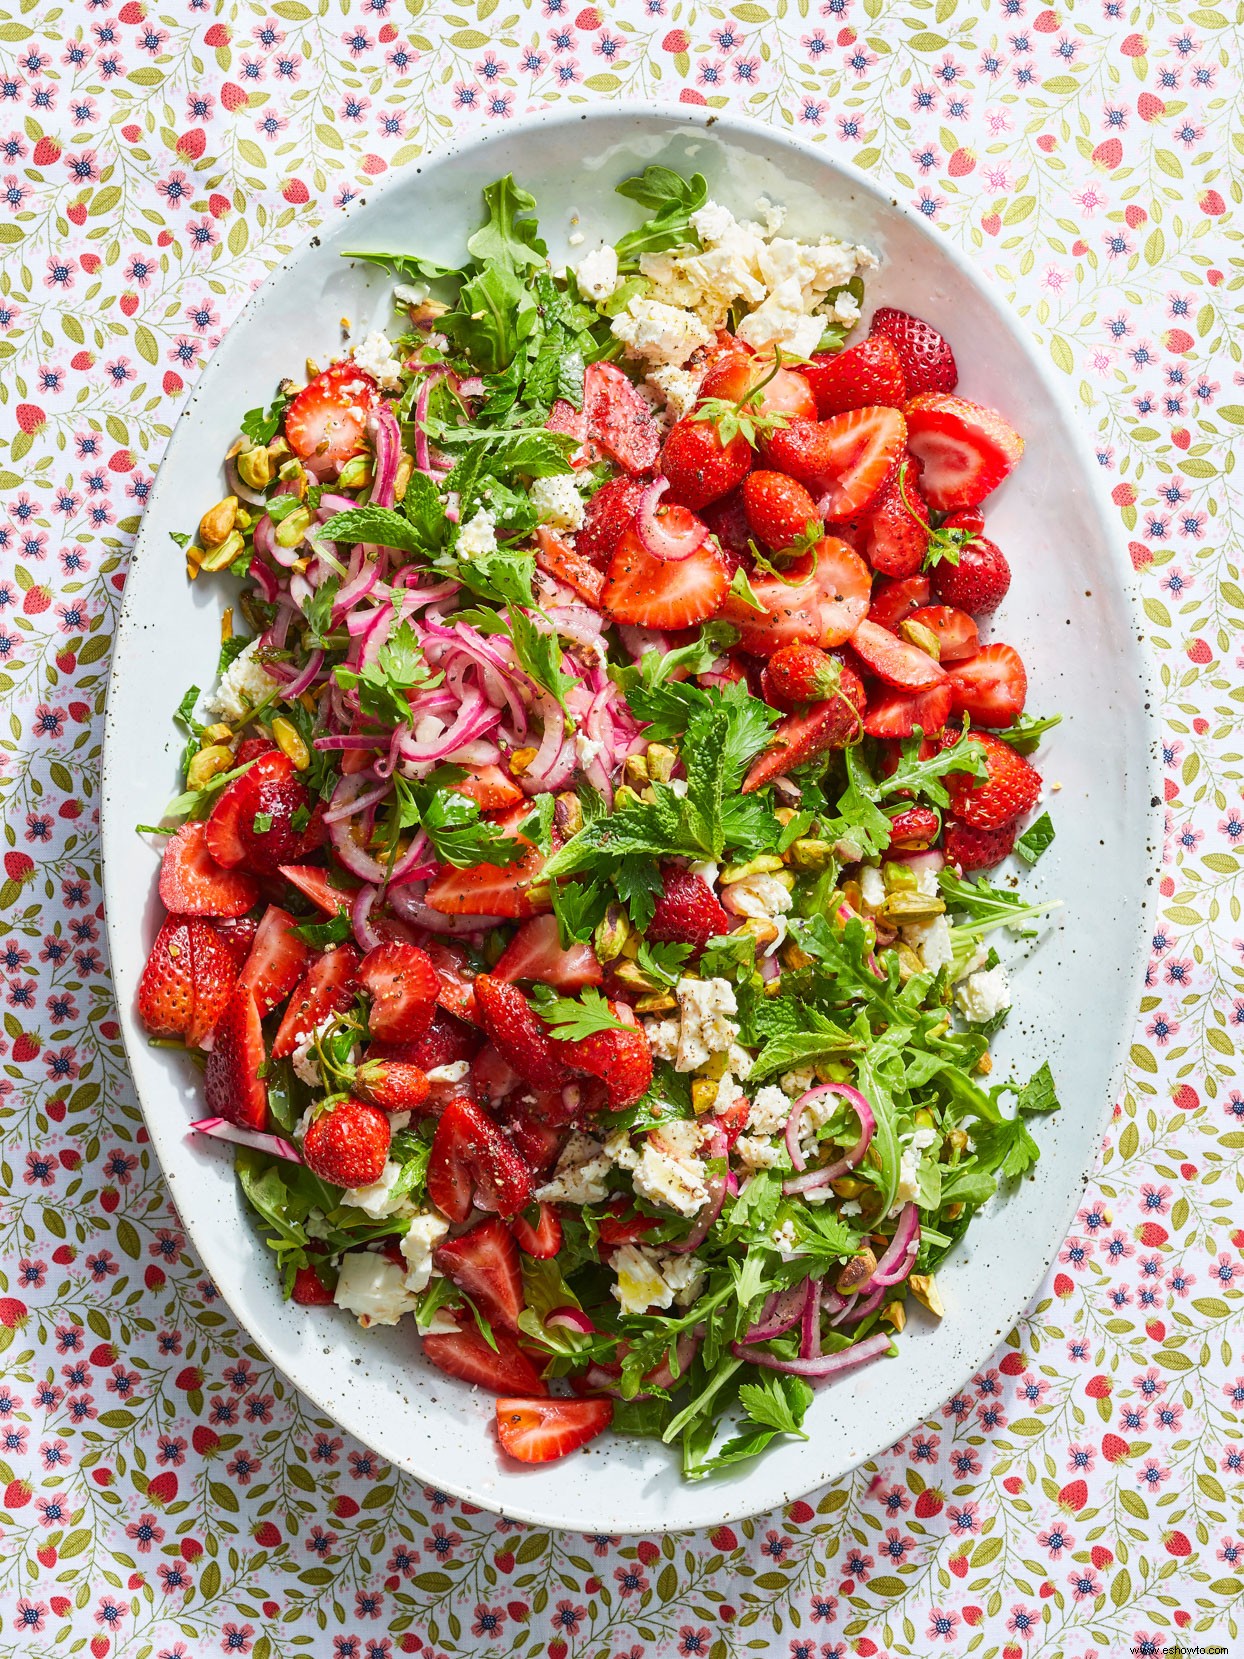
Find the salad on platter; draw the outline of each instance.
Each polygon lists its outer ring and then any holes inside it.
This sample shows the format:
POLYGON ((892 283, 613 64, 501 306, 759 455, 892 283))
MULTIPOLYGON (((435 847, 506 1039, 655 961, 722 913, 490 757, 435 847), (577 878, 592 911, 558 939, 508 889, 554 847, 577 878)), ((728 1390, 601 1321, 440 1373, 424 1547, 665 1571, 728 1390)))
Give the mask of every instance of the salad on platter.
POLYGON ((181 541, 190 579, 232 578, 215 690, 181 699, 185 791, 165 810, 159 891, 166 914, 140 980, 137 1011, 152 1041, 184 1049, 202 1066, 205 1111, 193 1130, 232 1142, 240 1187, 294 1303, 348 1310, 365 1327, 410 1320, 432 1367, 493 1392, 503 1454, 531 1464, 566 1455, 607 1429, 674 1445, 693 1480, 799 1435, 815 1389, 888 1355, 907 1322, 942 1317, 936 1271, 981 1209, 1037 1160, 1034 1120, 1058 1107, 1051 1071, 1000 1080, 989 1048, 1011 1005, 1004 955, 1048 910, 988 871, 1012 854, 1034 864, 1055 834, 1030 757, 1051 721, 1026 712, 1026 668, 1010 644, 980 635, 1011 581, 1007 558, 985 534, 988 499, 1022 457, 1023 441, 1000 413, 959 397, 952 345, 919 317, 882 307, 861 327, 867 249, 784 235, 781 209, 762 199, 746 221, 709 198, 705 180, 653 165, 618 188, 647 215, 613 245, 577 246, 569 269, 551 266, 529 195, 508 176, 491 185, 458 269, 411 254, 361 254, 393 275, 395 319, 245 413, 225 463, 228 491, 181 541))

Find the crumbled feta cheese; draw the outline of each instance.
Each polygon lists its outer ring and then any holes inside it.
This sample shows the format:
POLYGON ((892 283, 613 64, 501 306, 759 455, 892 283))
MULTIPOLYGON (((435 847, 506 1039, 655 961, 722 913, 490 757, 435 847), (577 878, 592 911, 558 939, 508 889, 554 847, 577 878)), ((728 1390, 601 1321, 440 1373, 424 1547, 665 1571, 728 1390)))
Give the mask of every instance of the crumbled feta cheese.
POLYGON ((661 1259, 660 1272, 667 1285, 674 1293, 674 1300, 678 1306, 685 1307, 694 1302, 706 1276, 703 1266, 694 1255, 669 1254, 661 1259))
POLYGON ((806 313, 801 289, 797 278, 792 276, 779 283, 759 306, 742 319, 737 330, 737 337, 755 348, 778 344, 790 355, 806 359, 814 352, 824 331, 824 318, 806 313))
POLYGON ((634 1170, 639 1164, 641 1155, 640 1151, 632 1145, 629 1133, 626 1129, 618 1129, 605 1140, 604 1151, 614 1166, 628 1170, 634 1170))
POLYGON ((771 1135, 784 1128, 791 1111, 791 1103, 783 1089, 774 1085, 766 1085, 758 1090, 751 1103, 747 1124, 748 1132, 760 1135, 771 1135))
POLYGON ((700 208, 690 214, 690 222, 705 246, 720 244, 728 240, 731 234, 739 228, 733 214, 727 208, 710 199, 700 208))
POLYGON ((409 1214, 414 1207, 408 1196, 393 1197, 392 1190, 401 1173, 402 1165, 391 1159, 386 1161, 380 1178, 375 1182, 359 1188, 346 1189, 341 1197, 343 1203, 361 1210, 372 1219, 379 1220, 404 1211, 409 1214))
POLYGON ((404 1269, 376 1252, 349 1252, 342 1257, 334 1301, 336 1306, 356 1314, 362 1326, 396 1325, 404 1314, 413 1310, 417 1299, 406 1287, 404 1269))
POLYGON ((849 327, 858 321, 861 313, 859 303, 855 296, 849 290, 845 290, 836 296, 832 308, 832 313, 837 321, 849 327))
POLYGON ((530 499, 541 520, 555 528, 576 531, 584 524, 585 508, 572 475, 560 474, 555 476, 535 478, 530 489, 530 499))
POLYGON ((663 1019, 650 1019, 642 1022, 654 1057, 667 1062, 674 1062, 678 1051, 680 1031, 679 1021, 671 1017, 663 1019))
POLYGON ((789 1260, 799 1253, 793 1220, 787 1219, 772 1233, 772 1242, 783 1260, 789 1260))
POLYGON ((840 1206, 839 1213, 844 1217, 859 1217, 862 1213, 862 1204, 857 1200, 846 1200, 840 1206))
POLYGON ((639 1163, 633 1174, 634 1189, 642 1197, 687 1216, 696 1214, 707 1198, 704 1160, 697 1155, 703 1141, 703 1133, 698 1124, 684 1120, 672 1120, 647 1135, 639 1163))
POLYGON ((689 873, 699 876, 711 889, 715 890, 721 868, 720 862, 710 860, 692 863, 688 867, 689 873))
POLYGON ((639 296, 631 300, 627 311, 614 318, 611 325, 612 334, 624 344, 627 356, 640 359, 656 366, 681 366, 698 347, 713 345, 714 333, 691 312, 639 296))
POLYGON ((922 896, 932 898, 940 897, 940 887, 937 871, 930 868, 918 868, 915 873, 915 890, 922 896))
POLYGON ((890 1217, 896 1217, 904 1206, 916 1200, 918 1187, 918 1160, 915 1153, 909 1148, 904 1148, 901 1153, 899 1178, 894 1201, 889 1212, 890 1217))
POLYGON ((931 1127, 921 1126, 915 1130, 910 1141, 914 1152, 921 1152, 933 1146, 938 1140, 937 1131, 931 1127))
POLYGON ((752 1056, 739 1043, 732 1043, 726 1053, 726 1060, 728 1072, 741 1081, 745 1081, 750 1075, 753 1063, 752 1056))
POLYGON ((992 1019, 1011 1005, 1010 988, 1005 968, 999 965, 989 970, 973 972, 956 986, 955 997, 957 1005, 966 1018, 975 1022, 984 1022, 992 1019))
POLYGON ((783 1092, 790 1099, 795 1099, 813 1086, 816 1080, 815 1069, 810 1065, 804 1065, 791 1070, 781 1076, 780 1083, 783 1092))
POLYGON ((680 1072, 694 1071, 715 1053, 726 1052, 738 1037, 739 1027, 729 1016, 738 1013, 734 987, 725 978, 701 979, 684 978, 679 981, 676 993, 680 1008, 681 1022, 675 1069, 680 1072))
POLYGON ((364 372, 370 375, 383 387, 399 384, 402 364, 393 354, 390 341, 380 332, 373 331, 359 344, 354 347, 352 354, 355 365, 364 372))
POLYGON ((585 770, 602 754, 603 744, 599 741, 591 739, 582 733, 577 733, 574 739, 575 754, 579 766, 585 770))
POLYGON ((734 1152, 740 1163, 750 1171, 778 1167, 786 1158, 785 1148, 779 1143, 765 1136, 744 1134, 735 1143, 734 1152))
POLYGON ((646 377, 646 383, 656 392, 674 420, 681 419, 691 411, 697 400, 703 375, 697 371, 666 365, 652 370, 646 377))
POLYGON ((212 698, 207 701, 207 709, 233 724, 239 724, 245 721, 253 708, 262 702, 274 691, 276 683, 256 657, 259 642, 255 639, 243 649, 228 668, 212 698))
POLYGON ((426 1073, 429 1083, 442 1083, 455 1084, 462 1081, 468 1074, 470 1070, 470 1061, 463 1059, 433 1068, 426 1073))
POLYGON ((586 296, 599 302, 608 299, 619 286, 618 256, 614 247, 607 244, 588 254, 573 268, 580 291, 586 296))
POLYGON ((401 1240, 401 1252, 407 1264, 404 1282, 409 1291, 416 1294, 425 1290, 433 1273, 433 1251, 449 1230, 449 1223, 431 1211, 414 1216, 407 1232, 401 1240))
POLYGON ((918 953, 925 969, 932 971, 951 965, 953 958, 953 947, 948 920, 945 915, 937 915, 927 921, 909 923, 902 928, 903 939, 918 953))
POLYGON ((316 1050, 316 1039, 323 1041, 336 1024, 336 1016, 330 1014, 310 1031, 295 1033, 295 1047, 289 1056, 295 1073, 308 1087, 319 1089, 322 1085, 316 1050))
POLYGON ((793 898, 789 889, 773 874, 755 873, 726 886, 721 897, 722 907, 733 914, 746 917, 770 919, 789 912, 793 905, 793 898))
POLYGON ((667 1309, 676 1302, 680 1306, 689 1306, 698 1294, 704 1279, 704 1269, 695 1257, 672 1254, 661 1256, 651 1247, 625 1245, 612 1255, 611 1264, 618 1278, 611 1292, 626 1314, 642 1314, 652 1308, 667 1309))
POLYGON ((607 1195, 605 1181, 611 1166, 610 1158, 599 1141, 577 1131, 570 1136, 563 1149, 551 1180, 536 1191, 535 1197, 542 1201, 562 1201, 582 1206, 603 1201, 607 1195))
POLYGON ((873 912, 880 910, 886 902, 887 894, 880 870, 874 866, 864 866, 860 872, 859 882, 861 901, 866 911, 873 912))
POLYGON ((400 283, 395 285, 393 292, 395 302, 406 306, 420 304, 427 298, 428 291, 425 286, 400 283))
POLYGON ((459 555, 469 558, 486 555, 495 551, 497 547, 495 519, 486 509, 480 508, 460 530, 458 545, 459 555))

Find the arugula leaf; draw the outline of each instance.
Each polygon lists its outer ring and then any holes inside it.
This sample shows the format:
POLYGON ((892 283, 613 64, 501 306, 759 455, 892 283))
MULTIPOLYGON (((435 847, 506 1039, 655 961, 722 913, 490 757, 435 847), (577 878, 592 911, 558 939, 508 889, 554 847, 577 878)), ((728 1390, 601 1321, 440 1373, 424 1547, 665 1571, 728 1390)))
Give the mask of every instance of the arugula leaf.
POLYGON ((1023 713, 1007 728, 995 734, 999 739, 1006 742, 1022 755, 1029 755, 1036 749, 1043 734, 1059 725, 1063 718, 1061 714, 1043 718, 1023 713))
POLYGON ((279 429, 284 412, 291 399, 283 395, 277 395, 265 413, 262 406, 247 411, 242 417, 240 429, 253 445, 265 445, 272 441, 279 429))
POLYGON ((1016 841, 1014 850, 1031 866, 1035 865, 1057 836, 1049 812, 1044 812, 1016 841))
POLYGON ((1061 899, 1034 904, 1028 902, 1019 894, 992 886, 982 878, 976 882, 967 881, 947 869, 939 873, 939 885, 950 909, 965 912, 971 919, 966 922, 955 921, 954 930, 962 939, 978 937, 998 927, 1009 927, 1024 936, 1030 936, 1033 929, 1025 930, 1022 924, 1040 917, 1061 905, 1061 899))
POLYGON ((635 265, 638 254, 699 245, 699 239, 690 222, 690 214, 704 206, 708 198, 707 180, 698 172, 686 179, 667 167, 651 164, 640 174, 623 181, 615 188, 618 194, 649 209, 652 214, 641 226, 623 235, 616 244, 620 265, 635 265))
POLYGON ((454 267, 446 266, 418 254, 395 254, 375 251, 349 250, 342 253, 342 258, 360 260, 385 270, 397 277, 400 281, 416 285, 423 281, 432 281, 460 274, 454 267))
POLYGON ((486 221, 467 240, 467 249, 481 267, 502 266, 510 270, 541 269, 547 265, 547 247, 539 236, 537 219, 529 216, 537 206, 535 198, 515 183, 512 174, 508 174, 484 188, 482 193, 487 211, 486 221))
POLYGON ((579 999, 560 997, 551 992, 548 987, 538 985, 532 993, 532 1003, 539 1016, 549 1025, 549 1036, 562 1041, 577 1041, 597 1033, 612 1030, 631 1029, 612 1014, 605 998, 593 987, 584 988, 579 999))

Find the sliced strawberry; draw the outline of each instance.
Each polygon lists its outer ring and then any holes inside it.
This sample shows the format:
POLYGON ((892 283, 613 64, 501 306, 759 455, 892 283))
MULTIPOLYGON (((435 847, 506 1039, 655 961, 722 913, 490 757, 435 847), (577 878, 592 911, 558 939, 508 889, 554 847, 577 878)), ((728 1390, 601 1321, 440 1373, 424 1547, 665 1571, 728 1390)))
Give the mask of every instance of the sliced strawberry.
POLYGON ((539 1020, 521 991, 490 975, 480 975, 475 982, 477 1006, 486 1031, 501 1056, 523 1080, 536 1088, 559 1088, 570 1079, 570 1073, 562 1053, 563 1045, 549 1036, 547 1027, 539 1020))
POLYGON ((333 1013, 344 1012, 350 1005, 358 987, 357 976, 359 954, 353 945, 346 943, 329 950, 315 959, 291 997, 273 1043, 273 1059, 287 1058, 303 1038, 333 1013))
POLYGON ((688 943, 698 951, 707 945, 709 939, 726 933, 731 925, 729 917, 702 876, 680 865, 668 864, 661 867, 663 892, 655 901, 653 916, 646 931, 649 940, 662 943, 688 943))
POLYGON ((410 1042, 421 1036, 430 1025, 439 992, 439 980, 430 957, 417 946, 399 942, 385 942, 369 951, 360 964, 357 973, 359 983, 370 998, 369 1029, 373 1036, 387 1041, 410 1042))
POLYGON ((304 1135, 302 1150, 307 1167, 322 1180, 344 1188, 359 1188, 378 1182, 383 1175, 391 1140, 391 1128, 387 1114, 376 1106, 360 1100, 348 1098, 316 1115, 304 1135))
POLYGON ((735 344, 731 349, 721 352, 706 372, 699 388, 699 400, 717 399, 739 404, 744 412, 766 416, 777 414, 809 419, 816 418, 817 406, 806 371, 781 368, 774 371, 772 354, 754 355, 735 344))
POLYGON ((524 836, 517 835, 518 826, 529 814, 525 804, 494 821, 505 834, 514 836, 529 849, 519 861, 502 866, 485 863, 462 869, 444 865, 428 885, 424 900, 431 908, 445 914, 502 916, 510 918, 524 917, 551 909, 551 900, 546 894, 534 895, 529 890, 538 879, 545 861, 537 848, 524 836))
POLYGON ((584 378, 584 409, 588 434, 611 459, 631 474, 647 471, 653 467, 660 447, 660 433, 651 404, 641 395, 622 370, 612 363, 596 362, 587 366, 584 378))
POLYGON ((446 787, 473 800, 484 813, 512 808, 524 800, 523 791, 496 764, 477 765, 472 774, 446 787))
MULTIPOLYGON (((479 1050, 482 1036, 474 1027, 438 1006, 426 1032, 413 1043, 390 1047, 381 1044, 380 1052, 412 1061, 428 1072, 465 1060, 470 1062, 479 1050)), ((376 1045, 369 1045, 369 1055, 376 1051, 376 1045)))
POLYGON ((561 1248, 563 1232, 557 1209, 550 1204, 539 1203, 534 1206, 535 1220, 530 1219, 533 1212, 531 1207, 510 1220, 510 1229, 521 1250, 535 1259, 553 1259, 561 1248))
POLYGON ((537 1464, 556 1460, 582 1447, 606 1429, 612 1420, 613 1402, 608 1398, 559 1399, 510 1397, 498 1399, 496 1407, 497 1435, 503 1451, 522 1463, 537 1464))
POLYGON ((567 434, 576 439, 579 446, 569 457, 572 467, 577 469, 593 464, 602 459, 600 452, 595 444, 587 442, 587 415, 584 409, 576 409, 569 401, 559 398, 553 404, 545 424, 547 430, 567 434))
POLYGON ((943 558, 931 572, 931 592, 940 602, 957 607, 975 616, 987 614, 994 610, 1009 590, 1011 573, 1008 561, 996 544, 984 537, 979 537, 959 549, 957 564, 943 558))
POLYGON ((1033 808, 1039 799, 1042 785, 1040 774, 1010 746, 987 732, 972 732, 972 737, 985 748, 986 775, 981 778, 968 773, 948 773, 946 779, 952 814, 972 829, 995 830, 1012 823, 1033 808))
POLYGON ((137 1002, 139 1016, 147 1030, 156 1036, 171 1038, 184 1037, 191 1046, 198 1046, 214 1027, 230 997, 237 977, 237 965, 229 946, 208 921, 194 917, 167 916, 152 947, 140 979, 137 1002))
POLYGON ((244 738, 238 745, 234 753, 234 767, 244 766, 261 755, 272 752, 276 747, 275 743, 264 734, 244 738))
POLYGON ((859 739, 864 729, 861 719, 865 704, 863 684, 851 669, 844 667, 839 692, 831 698, 785 716, 772 733, 770 745, 752 764, 742 786, 742 794, 751 793, 828 750, 843 747, 859 739))
POLYGON ((368 1058, 355 1069, 351 1086, 358 1097, 388 1112, 416 1112, 428 1099, 430 1087, 427 1075, 421 1066, 408 1060, 374 1057, 369 1053, 368 1058))
POLYGON ((870 406, 903 407, 909 395, 900 357, 892 341, 878 334, 838 353, 816 353, 802 371, 813 392, 818 416, 823 419, 854 409, 870 406))
POLYGON ((748 553, 752 534, 743 501, 742 487, 739 487, 703 508, 699 514, 710 531, 716 536, 729 565, 736 557, 748 553))
POLYGON ((1027 690, 1026 672, 1020 654, 1012 647, 1000 641, 985 646, 973 656, 955 663, 950 678, 954 712, 969 715, 974 726, 1002 729, 1012 724, 1024 709, 1027 690))
POLYGON ((942 335, 924 320, 895 308, 883 307, 875 312, 870 326, 872 339, 887 339, 894 348, 902 367, 909 398, 927 392, 953 392, 957 383, 957 369, 951 348, 942 335))
POLYGON ((594 608, 599 606, 604 583, 601 571, 578 551, 570 541, 547 525, 538 525, 535 532, 537 545, 536 562, 541 569, 570 588, 576 595, 594 608))
POLYGON ((956 663, 977 653, 979 649, 979 635, 976 623, 966 612, 949 606, 940 605, 916 608, 906 620, 936 636, 939 647, 939 662, 943 664, 956 663))
POLYGON ((941 822, 937 812, 927 806, 913 806, 899 813, 890 821, 890 846, 895 849, 912 851, 928 849, 937 838, 941 829, 941 822))
POLYGON ((880 626, 896 632, 899 623, 921 606, 927 605, 930 597, 930 585, 928 577, 921 575, 898 580, 881 580, 874 587, 868 619, 880 626))
POLYGON ((687 417, 677 421, 668 434, 661 455, 661 471, 669 481, 668 501, 697 510, 725 495, 739 484, 750 469, 752 458, 752 447, 741 433, 724 443, 713 421, 687 417))
POLYGON ((343 912, 348 913, 358 884, 352 878, 314 866, 306 865, 281 865, 278 872, 329 918, 343 912))
POLYGON ((804 482, 814 496, 820 495, 819 509, 823 517, 845 519, 869 503, 896 469, 908 435, 903 413, 883 406, 869 406, 816 422, 795 420, 767 435, 762 446, 769 465, 804 482))
POLYGON ((923 690, 940 683, 945 677, 944 671, 929 654, 865 618, 859 625, 851 639, 851 646, 868 670, 891 685, 908 690, 923 690))
POLYGON ((611 621, 665 630, 690 627, 711 617, 722 607, 731 581, 723 555, 709 541, 686 558, 676 561, 660 560, 648 552, 635 531, 627 531, 621 539, 610 562, 599 605, 611 621))
POLYGON ((292 916, 279 906, 270 905, 263 916, 250 953, 237 982, 252 992, 262 1018, 266 1016, 286 998, 298 983, 306 967, 309 955, 309 948, 293 931, 297 924, 292 916))
POLYGON ((434 1260, 437 1268, 471 1299, 490 1324, 517 1333, 518 1315, 525 1307, 519 1253, 513 1235, 500 1219, 492 1218, 478 1224, 465 1233, 445 1241, 434 1250, 434 1260))
POLYGON ((326 1269, 318 1265, 309 1265, 296 1269, 291 1298, 296 1304, 304 1306, 331 1306, 334 1302, 334 1289, 322 1276, 326 1269))
POLYGON ((740 648, 755 655, 769 657, 784 646, 796 643, 812 643, 828 649, 849 639, 869 610, 872 576, 863 560, 844 542, 827 536, 809 553, 792 562, 781 577, 755 572, 749 577, 754 596, 766 609, 759 613, 732 595, 721 614, 740 629, 740 648))
POLYGON ((227 945, 236 968, 240 969, 248 956, 258 929, 258 922, 253 916, 245 915, 237 918, 214 918, 211 924, 214 930, 227 945))
POLYGON ((529 1169, 535 1173, 544 1173, 552 1169, 556 1162, 566 1135, 564 1127, 549 1123, 516 1110, 511 1112, 508 1104, 505 1132, 529 1169))
POLYGON ((918 727, 927 736, 940 732, 951 712, 951 693, 949 680, 944 681, 926 690, 913 692, 896 690, 871 700, 864 718, 864 730, 868 736, 880 738, 904 738, 912 736, 918 727))
POLYGON ((260 875, 277 874, 282 865, 297 865, 325 841, 325 832, 320 814, 312 814, 309 796, 290 759, 274 748, 258 756, 244 774, 224 789, 206 824, 207 848, 216 861, 230 869, 240 865, 260 875))
POLYGON ((423 1353, 432 1365, 447 1375, 498 1394, 508 1395, 518 1388, 524 1396, 544 1396, 548 1391, 528 1356, 504 1329, 494 1329, 492 1345, 486 1340, 468 1313, 460 1316, 461 1329, 455 1334, 429 1334, 422 1338, 423 1353))
POLYGON ((340 362, 325 370, 297 394, 286 409, 284 420, 285 437, 296 455, 313 463, 317 475, 328 470, 339 471, 343 464, 364 450, 367 417, 379 398, 375 380, 351 362, 340 362))
POLYGON ((587 503, 583 525, 575 537, 575 548, 579 555, 602 571, 606 568, 621 536, 634 525, 636 510, 647 486, 644 480, 626 476, 619 476, 609 481, 593 495, 587 503))
POLYGON ((915 468, 908 468, 905 475, 898 473, 886 483, 878 494, 860 544, 861 550, 874 570, 883 575, 899 578, 909 578, 920 572, 929 547, 928 508, 915 476, 915 468))
POLYGON ((213 1047, 207 1059, 204 1075, 204 1099, 208 1114, 251 1129, 264 1130, 267 1126, 268 1107, 266 1085, 261 1074, 266 1062, 260 1015, 254 997, 246 987, 237 985, 215 1027, 213 1047))
POLYGON ((465 1221, 473 1206, 508 1217, 519 1213, 531 1200, 531 1173, 505 1134, 480 1106, 462 1094, 448 1103, 437 1124, 428 1171, 428 1192, 434 1204, 453 1221, 465 1221))
POLYGON ((220 866, 209 850, 205 823, 186 823, 167 843, 163 853, 159 884, 160 896, 167 910, 173 913, 223 918, 240 916, 253 907, 258 899, 258 885, 251 876, 220 866))
POLYGON ((439 980, 438 1003, 444 1009, 472 1025, 479 1025, 479 1017, 475 1004, 474 983, 476 971, 462 946, 429 935, 423 941, 423 947, 433 964, 439 980))
POLYGON ((805 487, 797 481, 781 473, 762 469, 750 472, 741 485, 743 504, 750 527, 760 543, 777 552, 789 548, 811 531, 820 532, 820 520, 815 503, 805 487))
POLYGON ((646 1032, 635 1025, 624 1029, 608 1029, 565 1044, 569 1065, 605 1083, 609 1110, 619 1111, 634 1105, 650 1088, 653 1075, 651 1046, 646 1032))
POLYGON ((598 1219, 598 1252, 603 1259, 623 1245, 641 1243, 648 1234, 663 1225, 658 1217, 644 1215, 635 1210, 630 1198, 620 1194, 608 1202, 598 1219))
POLYGON ((929 505, 940 512, 974 506, 987 497, 1013 469, 1023 454, 1024 440, 997 411, 948 395, 928 394, 914 398, 907 406, 908 448, 922 464, 922 487, 929 505))
POLYGON ((595 950, 590 943, 574 943, 567 949, 561 948, 556 919, 551 914, 534 918, 522 924, 493 969, 494 977, 509 982, 520 980, 535 980, 562 990, 576 990, 588 985, 600 985, 603 975, 595 950))
POLYGON ((1015 821, 996 829, 978 829, 951 818, 945 824, 943 847, 946 858, 966 873, 994 867, 1012 852, 1018 833, 1018 825, 1015 821))

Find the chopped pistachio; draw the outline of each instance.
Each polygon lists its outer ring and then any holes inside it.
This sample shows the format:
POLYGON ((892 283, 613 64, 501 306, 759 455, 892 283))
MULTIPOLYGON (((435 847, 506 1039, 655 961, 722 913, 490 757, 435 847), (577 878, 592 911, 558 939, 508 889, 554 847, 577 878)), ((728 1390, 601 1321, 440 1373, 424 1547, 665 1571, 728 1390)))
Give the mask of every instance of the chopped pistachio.
POLYGON ((238 475, 249 487, 258 490, 264 489, 272 480, 272 458, 267 447, 258 446, 242 451, 237 457, 235 463, 238 475))
POLYGON ((677 751, 663 744, 654 742, 648 745, 646 756, 648 775, 654 782, 669 782, 678 759, 677 751))
POLYGON ((198 531, 199 540, 207 550, 215 548, 225 541, 233 530, 236 519, 238 503, 237 497, 231 495, 224 498, 203 514, 199 522, 198 531))
POLYGON ((233 753, 225 744, 212 744, 202 749, 191 760, 186 773, 187 784, 191 790, 201 789, 215 776, 233 767, 233 753))
POLYGON ((944 1317, 944 1307, 933 1275, 912 1273, 908 1278, 908 1283, 915 1298, 931 1313, 938 1318, 944 1317))
POLYGON ((835 1282, 835 1289, 841 1294, 851 1293, 874 1273, 878 1265, 876 1256, 869 1247, 864 1246, 859 1255, 852 1258, 845 1263, 835 1282))

